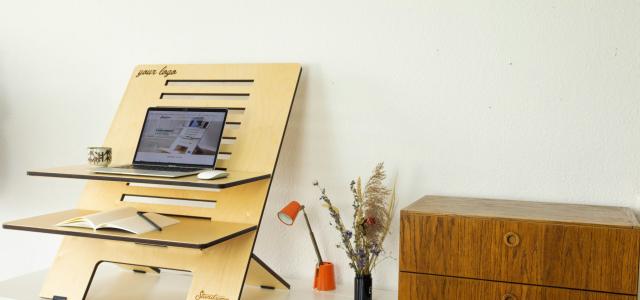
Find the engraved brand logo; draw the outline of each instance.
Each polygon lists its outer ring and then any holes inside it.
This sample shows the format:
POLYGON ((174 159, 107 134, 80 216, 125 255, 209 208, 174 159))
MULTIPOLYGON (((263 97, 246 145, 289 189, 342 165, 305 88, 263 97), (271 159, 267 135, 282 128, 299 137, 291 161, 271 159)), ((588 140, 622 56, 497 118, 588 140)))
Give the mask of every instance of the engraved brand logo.
POLYGON ((141 76, 148 76, 157 75, 165 77, 165 78, 171 75, 175 75, 178 72, 174 69, 168 69, 166 65, 159 70, 153 69, 143 69, 139 70, 136 76, 136 78, 137 78, 141 76))
POLYGON ((202 290, 201 291, 198 295, 195 296, 195 300, 229 300, 229 298, 217 295, 218 294, 213 295, 207 294, 202 290))

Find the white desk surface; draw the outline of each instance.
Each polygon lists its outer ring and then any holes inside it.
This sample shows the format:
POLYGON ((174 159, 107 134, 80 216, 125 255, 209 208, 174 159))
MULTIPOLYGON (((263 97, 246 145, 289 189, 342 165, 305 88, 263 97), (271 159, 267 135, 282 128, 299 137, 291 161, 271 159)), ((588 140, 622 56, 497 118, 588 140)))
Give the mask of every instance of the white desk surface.
MULTIPOLYGON (((191 276, 187 272, 164 271, 160 274, 138 274, 131 271, 122 269, 114 265, 102 264, 96 274, 86 299, 91 300, 122 300, 126 299, 155 300, 168 300, 185 299, 187 290, 190 284, 191 276)), ((255 299, 266 300, 342 300, 353 299, 353 289, 351 285, 339 286, 335 291, 327 292, 317 292, 312 289, 312 279, 307 280, 290 280, 291 290, 267 290, 251 286, 246 287, 242 294, 242 300, 251 300, 255 299)), ((0 282, 0 300, 40 300, 38 293, 47 273, 47 269, 0 282)), ((397 291, 373 290, 374 300, 397 300, 397 291)))

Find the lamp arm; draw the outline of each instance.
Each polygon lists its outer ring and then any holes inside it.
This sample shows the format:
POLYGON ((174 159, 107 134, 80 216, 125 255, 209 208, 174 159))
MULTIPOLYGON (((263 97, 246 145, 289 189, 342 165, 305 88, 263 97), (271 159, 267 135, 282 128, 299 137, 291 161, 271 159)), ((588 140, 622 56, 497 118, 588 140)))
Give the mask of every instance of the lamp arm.
POLYGON ((323 262, 317 243, 315 237, 309 222, 308 217, 305 210, 303 205, 301 209, 303 212, 303 213, 313 244, 317 257, 319 266, 323 262))

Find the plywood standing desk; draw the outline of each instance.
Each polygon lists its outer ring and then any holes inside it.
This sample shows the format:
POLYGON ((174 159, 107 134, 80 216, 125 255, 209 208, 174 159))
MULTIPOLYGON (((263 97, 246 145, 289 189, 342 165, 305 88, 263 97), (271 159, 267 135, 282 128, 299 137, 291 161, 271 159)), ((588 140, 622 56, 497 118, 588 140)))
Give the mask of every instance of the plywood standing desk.
POLYGON ((147 108, 154 106, 177 107, 219 107, 230 109, 216 168, 226 170, 231 174, 228 178, 210 181, 199 180, 193 176, 175 179, 95 174, 86 166, 73 166, 29 171, 28 175, 82 179, 89 179, 75 209, 4 223, 3 228, 66 235, 41 290, 40 297, 75 300, 85 298, 96 269, 101 262, 114 262, 140 270, 167 269, 189 271, 193 277, 185 299, 194 299, 201 293, 223 299, 239 299, 244 285, 249 284, 287 289, 290 285, 252 253, 301 71, 299 64, 234 64, 230 65, 141 65, 135 68, 104 144, 113 148, 114 165, 131 163, 147 108), (115 208, 129 205, 139 210, 179 216, 181 223, 164 231, 139 235, 52 226, 62 219, 115 208), (122 201, 126 196, 151 197, 215 202, 215 207, 198 207, 122 201))

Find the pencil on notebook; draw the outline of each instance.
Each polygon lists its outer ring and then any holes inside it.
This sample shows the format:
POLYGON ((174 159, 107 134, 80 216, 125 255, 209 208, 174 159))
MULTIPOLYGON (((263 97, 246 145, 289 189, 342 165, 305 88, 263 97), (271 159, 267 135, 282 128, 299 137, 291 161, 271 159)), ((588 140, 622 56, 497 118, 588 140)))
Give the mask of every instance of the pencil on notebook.
POLYGON ((155 227, 158 231, 162 231, 162 228, 152 221, 152 220, 145 216, 143 212, 137 212, 137 214, 149 223, 155 227))

